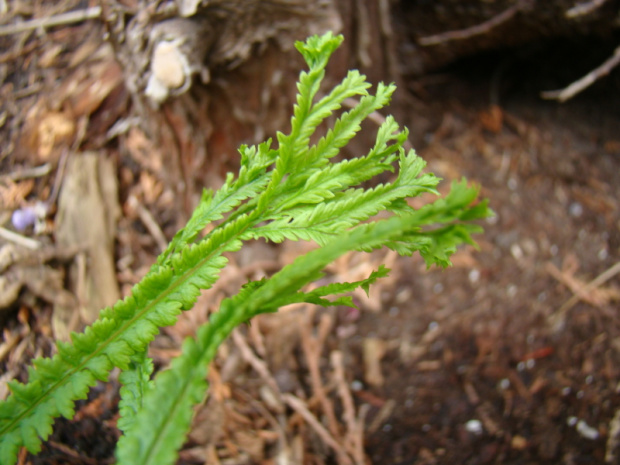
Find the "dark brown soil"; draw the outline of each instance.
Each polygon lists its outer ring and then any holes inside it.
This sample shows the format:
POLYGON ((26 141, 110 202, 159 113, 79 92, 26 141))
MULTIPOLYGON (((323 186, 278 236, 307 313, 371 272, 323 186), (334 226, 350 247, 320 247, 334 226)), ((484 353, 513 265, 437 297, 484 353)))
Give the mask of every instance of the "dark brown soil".
POLYGON ((429 99, 441 114, 441 125, 429 135, 430 143, 419 151, 433 170, 449 179, 463 175, 481 184, 498 216, 486 225, 480 251, 464 251, 451 270, 423 272, 419 260, 403 261, 398 288, 380 314, 362 317, 361 333, 396 342, 384 359, 385 384, 379 389, 371 389, 379 398, 396 400, 396 407, 386 423, 367 439, 373 463, 496 463, 509 464, 544 463, 618 463, 616 440, 610 436, 619 407, 617 338, 619 327, 617 300, 599 305, 580 301, 565 312, 560 309, 573 295, 562 279, 577 278, 581 286, 618 263, 620 240, 618 200, 620 196, 620 160, 617 145, 620 129, 618 74, 564 106, 539 100, 534 90, 558 86, 544 63, 560 51, 556 47, 542 48, 517 74, 503 73, 501 86, 510 89, 499 94, 500 111, 492 109, 494 68, 502 64, 492 56, 463 63, 445 75, 442 83, 426 87, 429 99), (421 345, 415 356, 402 355, 421 345))

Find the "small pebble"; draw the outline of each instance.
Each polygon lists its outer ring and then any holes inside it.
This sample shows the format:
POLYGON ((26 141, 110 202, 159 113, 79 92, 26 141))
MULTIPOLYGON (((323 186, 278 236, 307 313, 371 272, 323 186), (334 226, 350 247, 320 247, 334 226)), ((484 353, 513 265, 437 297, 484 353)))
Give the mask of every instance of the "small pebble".
POLYGON ((507 288, 507 296, 511 298, 516 296, 518 289, 516 285, 512 284, 509 284, 507 288))
POLYGON ((361 391, 363 388, 364 387, 362 382, 359 380, 353 380, 350 386, 352 391, 361 391))
POLYGON ((466 431, 467 431, 478 436, 482 434, 483 432, 483 426, 480 420, 474 419, 473 419, 466 422, 465 427, 466 431))
POLYGON ((476 269, 472 269, 469 273, 468 277, 470 282, 473 284, 478 282, 480 277, 480 271, 476 269))
POLYGON ((497 214, 494 216, 493 216, 486 218, 486 223, 490 225, 494 225, 497 224, 498 220, 498 218, 497 214))
POLYGON ((576 218, 580 217, 583 213, 583 207, 580 203, 576 202, 573 202, 569 207, 569 214, 574 217, 576 218))
POLYGON ((506 378, 504 378, 499 381, 498 385, 500 389, 505 390, 509 388, 511 383, 510 384, 510 380, 506 378))
POLYGON ((519 246, 520 245, 515 243, 510 246, 510 250, 511 254, 515 260, 519 261, 520 260, 524 257, 523 249, 519 246))
POLYGON ((597 429, 590 426, 583 420, 579 420, 576 425, 576 429, 579 434, 586 439, 595 440, 599 438, 599 432, 597 429))
POLYGON ((19 231, 24 231, 30 226, 34 225, 37 219, 37 215, 33 207, 26 207, 21 209, 15 210, 12 215, 11 221, 15 229, 19 231))

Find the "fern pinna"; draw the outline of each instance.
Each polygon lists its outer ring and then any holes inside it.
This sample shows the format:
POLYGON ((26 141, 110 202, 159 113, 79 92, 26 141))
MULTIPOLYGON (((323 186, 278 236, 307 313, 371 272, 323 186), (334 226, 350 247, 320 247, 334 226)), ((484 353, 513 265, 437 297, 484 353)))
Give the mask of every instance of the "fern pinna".
POLYGON ((237 176, 229 174, 224 185, 216 192, 206 190, 186 227, 179 231, 142 281, 134 287, 130 296, 101 312, 99 319, 82 333, 72 335, 72 344, 58 343, 55 357, 35 359, 28 370, 28 383, 10 382, 11 395, 0 404, 0 464, 13 464, 22 445, 35 454, 51 432, 54 417, 73 418, 75 400, 85 398, 88 391, 97 381, 106 381, 114 366, 122 370, 119 428, 124 431, 115 453, 119 464, 173 464, 190 426, 194 406, 203 399, 207 388, 206 373, 219 345, 235 327, 260 313, 277 311, 280 306, 301 301, 322 305, 354 305, 346 294, 357 287, 366 288, 389 271, 382 267, 360 282, 330 284, 304 293, 304 286, 322 277, 322 268, 350 250, 368 251, 386 246, 405 256, 419 251, 428 265, 448 266, 450 257, 460 243, 473 243, 470 235, 481 230, 469 222, 490 215, 486 201, 477 201, 478 189, 467 186, 466 181, 455 182, 449 194, 415 211, 406 200, 427 191, 436 194, 437 176, 422 173, 425 163, 412 151, 406 152, 403 147, 408 134, 389 116, 379 128, 374 146, 364 156, 336 162, 331 160, 359 131, 363 119, 388 104, 396 86, 379 84, 374 95, 368 92, 370 85, 358 71, 353 70, 330 92, 319 98, 321 84, 329 58, 344 39, 329 33, 295 44, 310 69, 300 74, 297 99, 289 135, 278 133, 276 149, 271 140, 254 147, 241 146, 241 167, 237 176), (228 260, 221 254, 240 250, 244 241, 260 238, 279 243, 285 239, 314 241, 321 247, 301 257, 268 279, 247 283, 236 296, 224 300, 219 311, 183 345, 182 355, 173 360, 171 367, 151 379, 153 364, 145 353, 160 327, 174 324, 179 313, 192 307, 202 290, 211 287, 228 260), (357 106, 339 116, 333 126, 313 145, 310 141, 318 126, 340 109, 344 99, 359 98, 357 106), (360 186, 384 171, 393 171, 399 167, 393 181, 367 189, 360 186), (217 224, 209 233, 203 235, 206 225, 217 224))

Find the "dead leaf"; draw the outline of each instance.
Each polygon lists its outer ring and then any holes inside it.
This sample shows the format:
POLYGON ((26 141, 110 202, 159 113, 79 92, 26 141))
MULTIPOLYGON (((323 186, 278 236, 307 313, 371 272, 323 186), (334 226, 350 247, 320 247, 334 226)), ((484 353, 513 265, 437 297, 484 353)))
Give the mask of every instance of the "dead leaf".
POLYGON ((64 113, 58 112, 49 112, 41 118, 37 128, 37 140, 38 144, 37 153, 40 159, 44 162, 48 160, 54 148, 61 145, 70 145, 70 142, 74 135, 76 127, 74 121, 64 113))
POLYGON ((488 109, 484 110, 479 113, 479 120, 483 128, 488 131, 494 133, 498 133, 502 130, 503 124, 503 113, 500 107, 496 105, 491 105, 488 109))
POLYGON ((28 179, 17 183, 7 180, 4 185, 0 184, 0 204, 4 210, 12 210, 21 206, 26 196, 31 192, 34 185, 34 179, 28 179))
POLYGON ((73 253, 54 248, 48 248, 34 251, 29 249, 25 249, 12 244, 5 244, 0 250, 0 301, 0 309, 12 306, 18 299, 23 288, 25 288, 34 295, 48 302, 63 305, 69 308, 75 307, 75 300, 73 295, 64 289, 64 271, 47 266, 46 262, 55 258, 66 258, 73 253))
POLYGON ((163 190, 163 186, 161 182, 154 176, 144 171, 140 173, 140 178, 139 183, 142 188, 145 203, 149 205, 155 204, 155 203, 161 195, 163 190))
POLYGON ((160 152, 155 145, 140 129, 133 127, 130 130, 126 139, 126 147, 131 157, 145 169, 158 174, 162 168, 162 157, 160 152))
POLYGON ((117 62, 111 59, 104 62, 95 64, 89 68, 87 76, 80 70, 76 71, 72 77, 73 81, 68 84, 65 88, 66 96, 70 103, 72 111, 76 119, 82 116, 86 116, 90 115, 100 106, 103 101, 118 85, 122 84, 122 71, 117 62))

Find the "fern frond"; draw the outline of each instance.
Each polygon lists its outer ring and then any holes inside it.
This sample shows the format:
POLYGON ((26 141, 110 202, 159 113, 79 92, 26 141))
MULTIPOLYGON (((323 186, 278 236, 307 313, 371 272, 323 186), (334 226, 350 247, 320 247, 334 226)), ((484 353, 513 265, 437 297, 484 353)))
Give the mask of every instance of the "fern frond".
MULTIPOLYGON (((396 88, 394 84, 386 85, 379 82, 375 95, 370 95, 366 92, 357 92, 356 95, 363 95, 359 103, 351 110, 342 114, 342 116, 335 121, 334 127, 327 132, 326 136, 322 137, 316 145, 312 147, 307 157, 308 165, 313 167, 322 166, 331 158, 338 154, 339 149, 346 145, 357 133, 361 128, 361 123, 372 113, 388 105, 392 95, 396 88)), ((345 99, 338 100, 338 106, 334 105, 330 113, 337 109, 345 99)), ((348 99, 348 94, 344 97, 348 99)))
POLYGON ((301 74, 290 134, 277 133, 277 147, 272 149, 270 140, 254 147, 241 146, 241 167, 237 177, 229 173, 222 188, 215 193, 206 190, 186 227, 177 233, 166 250, 129 297, 102 311, 98 320, 79 334, 71 334, 72 343, 57 343, 58 353, 50 359, 36 359, 28 372, 28 383, 9 382, 11 396, 0 404, 0 464, 14 463, 21 445, 35 454, 50 433, 54 417, 73 417, 75 400, 85 398, 89 388, 99 380, 105 381, 115 366, 123 370, 119 427, 125 432, 116 455, 122 464, 173 463, 191 422, 192 407, 204 397, 206 369, 219 344, 235 327, 259 313, 275 311, 281 306, 298 301, 324 305, 353 304, 346 294, 357 287, 365 288, 388 272, 382 268, 356 283, 333 283, 304 293, 303 286, 320 278, 324 267, 348 250, 369 251, 386 246, 405 256, 419 250, 428 265, 448 266, 450 256, 461 243, 472 243, 471 235, 481 228, 465 223, 491 214, 486 202, 475 203, 479 191, 463 182, 454 183, 448 196, 415 211, 406 200, 423 192, 436 193, 437 177, 422 173, 425 164, 413 151, 405 152, 403 145, 409 133, 388 116, 379 129, 374 147, 364 156, 335 163, 330 161, 359 131, 363 120, 389 102, 395 86, 381 84, 372 96, 364 77, 356 71, 350 72, 340 85, 315 103, 330 55, 343 40, 330 33, 295 44, 310 68, 301 74), (321 246, 265 280, 246 284, 235 297, 223 301, 221 308, 198 332, 196 338, 184 342, 182 355, 151 382, 152 363, 146 356, 148 345, 161 328, 175 323, 179 313, 193 306, 202 289, 210 288, 227 262, 222 253, 239 251, 243 241, 261 237, 278 243, 285 239, 314 241, 321 246), (362 96, 357 107, 341 114, 334 125, 313 147, 309 144, 314 131, 350 97, 362 96), (395 181, 364 190, 361 184, 386 171, 393 171, 398 160, 398 174, 395 181), (382 211, 392 215, 390 219, 375 220, 382 211), (215 227, 201 238, 202 230, 216 222, 215 227))
POLYGON ((205 379, 209 363, 214 357, 217 347, 235 327, 257 314, 272 311, 280 305, 301 301, 311 301, 329 305, 323 296, 333 293, 349 292, 358 286, 366 286, 387 272, 383 267, 366 280, 356 283, 332 284, 307 293, 299 293, 301 288, 319 277, 322 269, 344 253, 363 247, 379 248, 387 243, 404 238, 408 232, 419 229, 412 217, 403 216, 359 226, 321 248, 300 257, 267 280, 251 287, 247 287, 236 297, 223 301, 219 311, 213 315, 209 323, 199 329, 196 339, 189 338, 183 345, 183 354, 173 361, 171 368, 156 377, 157 390, 146 395, 144 409, 138 414, 134 425, 120 442, 117 455, 120 464, 144 465, 167 464, 173 463, 176 458, 176 452, 183 443, 191 422, 192 407, 203 399, 206 387, 205 379))
POLYGON ((155 386, 150 377, 154 369, 152 360, 144 353, 135 354, 128 369, 121 372, 119 380, 122 385, 120 392, 121 399, 119 403, 119 411, 120 417, 117 423, 117 427, 122 431, 126 433, 131 426, 138 412, 142 409, 144 396, 155 386))
POLYGON ((310 138, 316 127, 309 124, 309 116, 313 106, 313 101, 319 89, 325 74, 325 68, 331 55, 342 43, 343 37, 334 35, 330 31, 322 36, 315 36, 305 42, 296 42, 295 46, 299 50, 309 67, 309 71, 300 73, 298 88, 297 102, 294 108, 294 115, 291 121, 291 131, 289 135, 278 132, 277 136, 279 153, 271 180, 266 190, 259 200, 258 209, 262 211, 271 200, 284 177, 289 174, 298 153, 308 146, 310 138))
POLYGON ((188 244, 192 243, 204 228, 211 223, 221 219, 245 200, 257 197, 265 188, 270 178, 266 171, 269 166, 273 163, 275 151, 268 149, 269 141, 259 146, 258 154, 255 147, 249 148, 244 146, 240 150, 242 154, 242 164, 239 177, 235 182, 233 173, 228 174, 226 181, 213 197, 212 191, 204 189, 200 202, 186 226, 177 233, 166 250, 158 258, 157 264, 161 266, 167 262, 174 251, 180 250, 188 244))
MULTIPOLYGON (((381 184, 371 189, 351 189, 343 192, 334 198, 315 205, 304 205, 287 211, 285 215, 265 225, 248 230, 244 237, 263 238, 279 243, 285 239, 294 240, 313 240, 321 245, 350 228, 371 218, 382 211, 390 210, 395 201, 418 195, 423 192, 434 192, 438 179, 430 174, 417 178, 406 171, 402 178, 408 179, 414 177, 408 184, 399 177, 395 183, 381 184)), ((413 170, 418 174, 424 163, 414 163, 409 166, 409 171, 413 170)), ((401 207, 398 212, 403 212, 401 207)))
POLYGON ((38 359, 33 362, 34 369, 29 370, 28 384, 13 382, 9 385, 12 395, 0 405, 0 463, 13 463, 17 448, 24 444, 32 454, 39 451, 41 439, 47 439, 54 418, 61 415, 71 418, 73 414, 73 401, 85 398, 89 388, 98 380, 106 381, 111 368, 128 369, 135 353, 145 352, 148 344, 158 332, 160 327, 175 324, 177 316, 181 311, 192 307, 201 290, 208 288, 216 281, 220 270, 228 261, 220 255, 225 251, 235 251, 241 246, 237 238, 244 224, 231 224, 203 243, 184 249, 182 253, 171 256, 171 267, 162 267, 148 274, 141 283, 132 289, 132 295, 114 306, 102 311, 98 320, 81 334, 72 334, 72 344, 58 343, 58 352, 52 359, 38 359))
POLYGON ((375 283, 379 279, 388 276, 390 270, 382 265, 376 270, 372 271, 369 277, 363 280, 352 282, 338 282, 318 287, 309 292, 298 292, 288 295, 284 295, 273 303, 279 308, 288 305, 301 302, 324 306, 323 307, 341 305, 357 308, 350 296, 344 296, 329 300, 323 297, 349 293, 359 288, 364 289, 368 295, 370 285, 375 283))

